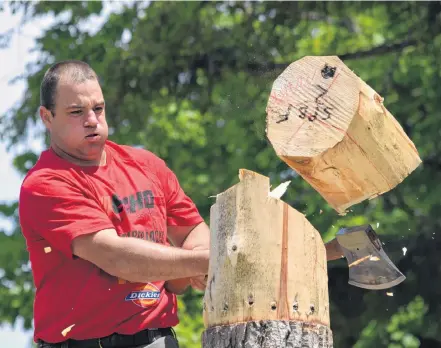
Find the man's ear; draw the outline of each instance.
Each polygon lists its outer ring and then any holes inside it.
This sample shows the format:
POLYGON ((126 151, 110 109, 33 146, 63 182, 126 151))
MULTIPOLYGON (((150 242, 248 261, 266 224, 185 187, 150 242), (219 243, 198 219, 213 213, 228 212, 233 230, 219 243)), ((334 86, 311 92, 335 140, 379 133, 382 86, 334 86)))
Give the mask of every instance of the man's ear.
POLYGON ((44 106, 40 106, 39 110, 40 116, 41 119, 48 130, 50 131, 51 129, 52 120, 53 116, 51 111, 45 107, 44 106))

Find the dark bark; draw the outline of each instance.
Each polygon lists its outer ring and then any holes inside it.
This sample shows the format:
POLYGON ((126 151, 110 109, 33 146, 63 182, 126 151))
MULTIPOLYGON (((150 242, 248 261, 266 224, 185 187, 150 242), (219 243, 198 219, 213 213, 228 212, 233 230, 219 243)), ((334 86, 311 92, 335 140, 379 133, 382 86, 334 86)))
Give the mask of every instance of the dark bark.
POLYGON ((214 327, 205 330, 202 336, 202 348, 291 348, 333 348, 333 341, 331 329, 325 325, 296 321, 287 321, 269 320, 267 321, 252 321, 244 323, 214 327))

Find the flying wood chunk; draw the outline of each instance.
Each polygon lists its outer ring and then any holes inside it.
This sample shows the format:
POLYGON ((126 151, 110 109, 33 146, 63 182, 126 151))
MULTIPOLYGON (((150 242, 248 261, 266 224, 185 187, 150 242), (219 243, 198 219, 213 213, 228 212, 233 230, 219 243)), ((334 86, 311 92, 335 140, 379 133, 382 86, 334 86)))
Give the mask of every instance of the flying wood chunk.
POLYGON ((267 106, 267 136, 278 156, 312 185, 337 212, 344 214, 347 208, 366 199, 375 197, 392 189, 406 178, 421 162, 417 149, 390 112, 383 106, 383 98, 349 69, 339 58, 334 56, 322 57, 309 56, 294 62, 275 80, 267 106))
POLYGON ((282 201, 269 195, 269 178, 250 171, 241 170, 239 176, 240 182, 223 193, 217 195, 216 203, 212 206, 210 218, 211 239, 208 281, 204 297, 204 321, 206 329, 203 335, 203 348, 229 347, 233 348, 284 347, 332 348, 332 333, 330 329, 326 251, 320 235, 301 213, 295 210, 282 201))

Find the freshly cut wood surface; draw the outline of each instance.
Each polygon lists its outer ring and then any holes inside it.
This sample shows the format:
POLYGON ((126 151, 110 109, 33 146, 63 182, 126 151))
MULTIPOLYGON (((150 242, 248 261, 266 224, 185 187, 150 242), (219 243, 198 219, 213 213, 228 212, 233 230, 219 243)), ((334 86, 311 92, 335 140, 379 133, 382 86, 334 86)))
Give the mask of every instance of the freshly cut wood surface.
POLYGON ((239 176, 240 182, 223 193, 217 195, 216 202, 211 209, 210 223, 211 235, 210 263, 207 287, 204 298, 204 323, 207 328, 219 327, 254 321, 287 321, 291 325, 321 325, 329 328, 329 308, 326 251, 320 235, 302 214, 277 198, 269 197, 269 179, 252 171, 240 170, 239 176))
POLYGON ((396 120, 383 104, 383 98, 355 74, 337 56, 315 57, 309 56, 294 62, 275 80, 267 106, 267 136, 278 156, 314 187, 337 212, 344 214, 347 208, 366 199, 375 197, 394 188, 422 163, 417 150, 396 120))

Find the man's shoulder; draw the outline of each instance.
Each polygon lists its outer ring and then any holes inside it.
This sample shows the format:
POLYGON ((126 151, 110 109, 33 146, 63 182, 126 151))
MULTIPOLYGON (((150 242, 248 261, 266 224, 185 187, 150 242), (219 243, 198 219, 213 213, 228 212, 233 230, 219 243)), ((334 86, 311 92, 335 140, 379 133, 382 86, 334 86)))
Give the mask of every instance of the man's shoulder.
POLYGON ((141 147, 137 147, 128 145, 117 144, 109 141, 107 144, 109 146, 120 155, 128 157, 133 160, 137 161, 140 164, 144 166, 150 166, 154 167, 158 169, 165 166, 165 161, 158 156, 154 153, 148 150, 141 147))
POLYGON ((29 190, 37 193, 40 191, 45 192, 53 190, 57 185, 58 182, 68 180, 69 175, 69 170, 62 166, 60 166, 58 162, 52 160, 52 155, 49 150, 44 150, 41 154, 34 166, 30 169, 24 178, 21 185, 21 192, 29 190))

